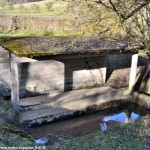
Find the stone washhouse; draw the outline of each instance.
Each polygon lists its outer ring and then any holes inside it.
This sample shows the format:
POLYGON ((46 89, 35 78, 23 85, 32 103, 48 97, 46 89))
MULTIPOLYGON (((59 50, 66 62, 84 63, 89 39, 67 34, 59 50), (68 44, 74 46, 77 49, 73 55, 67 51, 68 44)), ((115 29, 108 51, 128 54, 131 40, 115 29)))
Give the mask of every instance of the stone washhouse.
MULTIPOLYGON (((9 64, 10 70, 11 99, 13 106, 15 112, 19 113, 21 124, 27 123, 30 125, 39 124, 52 121, 69 116, 76 115, 90 111, 117 106, 119 104, 132 100, 132 91, 136 81, 136 77, 138 58, 138 52, 141 47, 130 43, 112 41, 104 38, 102 38, 95 40, 82 40, 70 38, 58 37, 49 38, 47 37, 25 37, 20 38, 9 38, 1 39, 0 43, 4 50, 8 51, 9 64), (107 85, 106 82, 109 65, 114 66, 114 65, 119 66, 120 61, 116 64, 113 59, 108 63, 108 57, 112 56, 116 59, 130 55, 130 59, 129 62, 130 66, 129 83, 128 88, 121 88, 117 89, 107 85)), ((128 60, 125 58, 124 63, 128 60)))

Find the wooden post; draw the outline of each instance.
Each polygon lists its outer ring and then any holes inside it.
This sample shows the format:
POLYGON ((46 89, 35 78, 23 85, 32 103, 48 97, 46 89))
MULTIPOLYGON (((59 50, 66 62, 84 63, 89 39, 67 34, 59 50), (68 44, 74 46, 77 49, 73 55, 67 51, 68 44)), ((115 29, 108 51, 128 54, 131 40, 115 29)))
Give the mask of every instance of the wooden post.
POLYGON ((133 55, 132 56, 131 68, 130 73, 129 86, 129 91, 132 92, 134 88, 136 81, 136 76, 137 68, 138 58, 138 54, 135 54, 133 55))
POLYGON ((14 55, 13 57, 11 53, 9 54, 10 58, 10 72, 11 78, 10 76, 11 82, 11 99, 13 107, 15 112, 18 113, 20 112, 19 103, 19 88, 18 73, 18 65, 14 57, 14 55))

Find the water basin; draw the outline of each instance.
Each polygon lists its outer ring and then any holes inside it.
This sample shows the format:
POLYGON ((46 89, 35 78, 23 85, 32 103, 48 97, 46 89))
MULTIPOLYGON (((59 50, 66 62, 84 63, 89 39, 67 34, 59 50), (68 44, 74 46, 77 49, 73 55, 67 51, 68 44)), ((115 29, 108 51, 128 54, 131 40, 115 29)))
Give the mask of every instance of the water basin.
POLYGON ((67 139, 74 139, 88 134, 93 133, 100 130, 104 132, 108 129, 110 128, 119 126, 121 124, 126 123, 133 122, 150 113, 150 111, 144 108, 132 103, 127 103, 116 107, 107 109, 80 116, 69 119, 44 125, 30 128, 28 131, 35 139, 36 143, 43 144, 47 144, 47 143, 52 145, 56 143, 57 142, 61 142, 67 139), (44 142, 43 138, 44 139, 46 140, 44 142))

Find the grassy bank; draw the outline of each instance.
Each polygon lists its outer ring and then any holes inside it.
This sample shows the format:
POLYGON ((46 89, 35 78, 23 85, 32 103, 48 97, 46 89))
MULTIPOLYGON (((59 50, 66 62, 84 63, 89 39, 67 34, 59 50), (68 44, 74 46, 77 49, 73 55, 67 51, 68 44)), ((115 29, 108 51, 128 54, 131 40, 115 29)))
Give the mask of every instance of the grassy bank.
POLYGON ((75 22, 73 20, 58 18, 42 17, 24 16, 20 16, 4 15, 0 14, 0 29, 3 30, 7 30, 8 33, 15 31, 15 32, 22 31, 26 32, 30 31, 45 32, 58 32, 69 33, 73 31, 73 26, 75 22))
MULTIPOLYGON (((147 116, 143 117, 142 120, 138 121, 135 123, 121 125, 120 127, 116 127, 108 130, 109 131, 103 132, 99 131, 95 133, 76 139, 63 141, 52 146, 48 145, 44 148, 48 150, 57 150, 55 149, 64 150, 115 150, 148 150, 150 149, 150 115, 147 116)), ((33 138, 24 131, 21 128, 18 124, 17 120, 17 116, 14 114, 9 101, 5 101, 1 96, 0 98, 0 147, 10 147, 14 146, 19 147, 32 147, 41 146, 39 145, 38 145, 33 142, 33 138)))
POLYGON ((0 12, 3 14, 18 15, 22 15, 39 16, 55 17, 64 18, 72 18, 72 16, 66 12, 66 8, 67 8, 69 3, 64 1, 60 1, 49 0, 45 1, 33 2, 21 4, 14 4, 11 2, 6 5, 7 4, 0 3, 0 12))
POLYGON ((18 123, 18 119, 16 114, 14 114, 13 110, 12 110, 10 101, 5 101, 0 95, 0 150, 2 146, 3 147, 13 147, 11 146, 20 147, 24 147, 33 146, 33 138, 21 129, 18 123))
POLYGON ((47 31, 33 30, 17 30, 9 32, 7 31, 9 30, 0 30, 0 37, 23 37, 36 36, 40 36, 55 37, 61 37, 66 36, 70 36, 74 35, 72 33, 62 32, 53 32, 47 31))
MULTIPOLYGON (((60 149, 63 150, 149 150, 150 148, 150 116, 147 116, 142 119, 142 120, 137 122, 134 124, 126 124, 119 127, 114 128, 109 130, 105 132, 99 132, 101 131, 92 134, 85 137, 82 137, 78 139, 73 141, 69 140, 64 143, 63 142, 61 146, 60 144, 60 149)), ((56 147, 51 148, 54 149, 56 149, 56 147)))

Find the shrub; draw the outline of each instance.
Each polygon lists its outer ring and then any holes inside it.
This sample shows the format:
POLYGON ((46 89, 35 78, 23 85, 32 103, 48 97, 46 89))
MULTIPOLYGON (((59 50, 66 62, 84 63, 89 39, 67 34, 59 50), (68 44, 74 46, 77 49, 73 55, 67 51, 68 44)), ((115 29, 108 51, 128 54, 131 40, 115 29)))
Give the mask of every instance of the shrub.
POLYGON ((9 2, 7 7, 9 11, 10 10, 14 10, 14 6, 13 2, 9 2))
POLYGON ((5 6, 4 2, 0 0, 0 9, 2 12, 3 10, 4 12, 5 6))
POLYGON ((27 8, 22 4, 20 4, 18 8, 20 12, 28 12, 27 8))
POLYGON ((46 2, 45 4, 46 8, 48 11, 52 11, 53 3, 54 2, 46 2))
POLYGON ((41 9, 39 5, 37 4, 31 4, 31 10, 36 13, 40 12, 40 8, 41 9))

